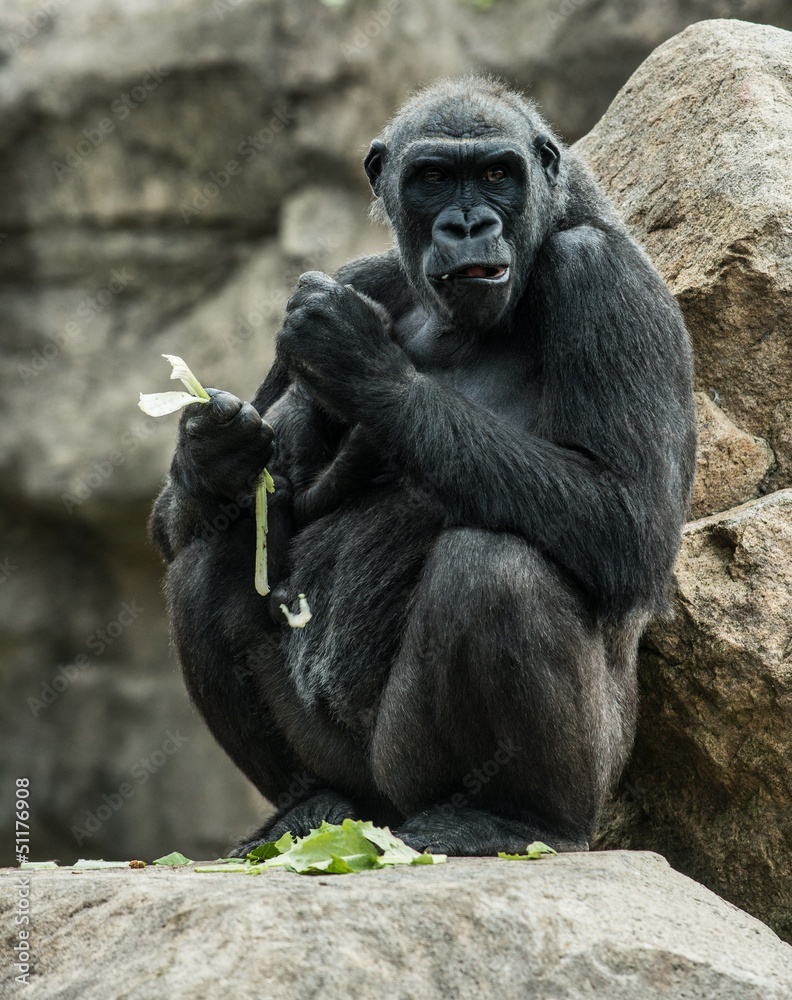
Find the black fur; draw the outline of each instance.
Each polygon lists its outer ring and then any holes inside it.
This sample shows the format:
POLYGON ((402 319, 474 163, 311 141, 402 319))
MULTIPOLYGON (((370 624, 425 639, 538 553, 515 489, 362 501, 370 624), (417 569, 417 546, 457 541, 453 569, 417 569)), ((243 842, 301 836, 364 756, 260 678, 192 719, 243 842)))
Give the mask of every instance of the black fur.
POLYGON ((170 564, 167 585, 175 640, 191 696, 228 755, 281 811, 239 850, 290 829, 299 834, 322 820, 355 815, 393 824, 412 845, 463 855, 518 851, 536 837, 564 850, 586 848, 599 807, 626 762, 635 729, 635 650, 647 618, 663 604, 688 502, 695 450, 689 342, 680 312, 646 255, 628 235, 587 171, 524 98, 484 78, 437 84, 407 103, 374 144, 365 162, 379 212, 394 228, 398 248, 345 266, 335 280, 313 271, 300 279, 278 339, 276 362, 249 407, 223 393, 185 413, 170 479, 154 508, 152 534, 170 564), (272 614, 253 588, 254 531, 251 500, 255 478, 266 461, 279 487, 271 499, 270 572, 276 586, 272 614), (314 615, 304 631, 287 627, 277 605, 295 603, 304 592, 314 615))

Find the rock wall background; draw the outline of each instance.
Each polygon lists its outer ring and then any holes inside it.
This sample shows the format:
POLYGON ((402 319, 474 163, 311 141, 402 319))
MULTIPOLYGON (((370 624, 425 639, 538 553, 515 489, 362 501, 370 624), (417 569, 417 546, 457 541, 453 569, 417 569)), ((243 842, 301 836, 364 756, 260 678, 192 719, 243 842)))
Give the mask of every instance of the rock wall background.
MULTIPOLYGON (((309 266, 331 271, 347 258, 387 245, 387 234, 366 221, 368 197, 360 162, 367 143, 411 88, 442 75, 485 69, 529 90, 569 142, 592 128, 630 75, 659 44, 694 22, 728 16, 792 29, 792 9, 782 0, 698 0, 663 3, 592 0, 498 0, 485 12, 470 0, 236 0, 156 2, 144 0, 6 0, 0 12, 0 388, 1 542, 0 555, 0 788, 0 864, 13 862, 13 781, 30 776, 34 857, 151 857, 177 848, 192 857, 215 856, 268 809, 207 736, 187 701, 168 641, 159 590, 162 569, 145 540, 145 519, 171 455, 175 421, 146 419, 135 406, 138 393, 167 387, 163 352, 182 354, 203 380, 249 397, 270 362, 272 342, 292 280, 309 266)), ((792 484, 792 404, 789 397, 789 35, 721 22, 702 25, 655 54, 649 70, 626 86, 604 120, 580 146, 685 307, 698 354, 702 450, 694 514, 699 518, 792 484)), ((604 825, 603 843, 659 846, 677 865, 779 926, 792 833, 779 817, 790 790, 778 728, 789 715, 789 676, 783 644, 750 659, 739 647, 754 640, 742 630, 724 639, 738 684, 710 690, 720 674, 702 623, 682 588, 671 624, 653 639, 644 666, 645 707, 631 789, 604 825), (733 820, 727 840, 735 859, 746 830, 741 796, 753 787, 773 805, 753 877, 731 876, 723 854, 712 853, 711 812, 701 807, 696 828, 678 815, 715 772, 733 774, 719 801, 733 820), (700 737, 679 771, 666 741, 682 746, 691 726, 716 734, 726 725, 733 734, 767 731, 776 778, 768 779, 765 750, 741 759, 733 739, 705 762, 700 737), (679 674, 702 693, 707 713, 676 682, 679 674), (765 909, 763 886, 775 871, 781 882, 765 909), (674 795, 674 776, 682 773, 687 798, 674 795), (752 692, 759 685, 774 710, 752 692)), ((714 551, 708 564, 727 582, 742 571, 748 590, 770 594, 778 555, 719 540, 734 527, 694 527, 686 545, 714 551)), ((788 528, 781 494, 750 518, 759 539, 788 528)), ((763 636, 792 629, 783 603, 771 619, 755 595, 749 612, 763 636)), ((733 605, 723 594, 713 629, 733 605)))

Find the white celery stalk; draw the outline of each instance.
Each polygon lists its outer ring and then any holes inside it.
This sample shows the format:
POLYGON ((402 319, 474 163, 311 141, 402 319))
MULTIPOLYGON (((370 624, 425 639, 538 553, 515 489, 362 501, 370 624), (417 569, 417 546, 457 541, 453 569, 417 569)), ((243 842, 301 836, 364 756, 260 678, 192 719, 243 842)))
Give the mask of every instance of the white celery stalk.
POLYGON ((141 393, 138 405, 141 410, 151 416, 157 417, 166 415, 193 403, 209 403, 210 397, 183 360, 177 356, 162 354, 170 363, 172 367, 171 379, 177 379, 181 380, 188 392, 177 391, 146 394, 141 393))
MULTIPOLYGON (((206 403, 210 401, 209 395, 181 357, 163 354, 172 366, 171 379, 181 380, 188 392, 175 391, 146 394, 141 393, 138 405, 143 412, 155 417, 167 415, 193 403, 206 403)), ((266 540, 267 530, 267 505, 266 494, 274 492, 274 481, 265 467, 259 480, 256 490, 256 544, 255 567, 255 587, 258 593, 264 596, 268 593, 266 540)), ((301 601, 299 617, 304 614, 301 601)), ((295 627, 304 627, 304 623, 295 627)))
POLYGON ((265 596, 269 593, 267 570, 267 553, 266 540, 268 527, 267 522, 267 493, 273 493, 275 488, 272 477, 265 468, 258 481, 256 491, 256 544, 255 567, 255 589, 260 595, 265 596))
POLYGON ((307 623, 311 620, 312 616, 305 594, 299 594, 299 610, 297 614, 292 613, 285 604, 279 604, 280 609, 284 614, 290 627, 295 628, 304 628, 307 623))

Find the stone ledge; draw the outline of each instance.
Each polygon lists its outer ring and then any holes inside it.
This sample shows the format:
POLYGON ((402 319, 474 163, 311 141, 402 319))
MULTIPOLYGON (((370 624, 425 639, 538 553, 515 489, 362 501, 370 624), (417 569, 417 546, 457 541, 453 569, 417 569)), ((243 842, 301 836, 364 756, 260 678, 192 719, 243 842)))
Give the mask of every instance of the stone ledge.
MULTIPOLYGON (((30 874, 31 947, 36 969, 29 997, 92 1000, 161 1000, 170 996, 206 1000, 283 1000, 318 998, 418 1000, 525 1000, 658 1000, 784 1000, 792 995, 792 949, 763 924, 674 870, 660 856, 639 851, 566 855, 536 862, 504 862, 494 859, 452 859, 447 865, 337 876, 306 877, 280 871, 261 876, 195 874, 189 870, 40 871, 30 874)), ((17 870, 0 870, 0 905, 6 957, 14 953, 17 870)), ((2 977, 9 982, 10 961, 6 958, 2 977)))

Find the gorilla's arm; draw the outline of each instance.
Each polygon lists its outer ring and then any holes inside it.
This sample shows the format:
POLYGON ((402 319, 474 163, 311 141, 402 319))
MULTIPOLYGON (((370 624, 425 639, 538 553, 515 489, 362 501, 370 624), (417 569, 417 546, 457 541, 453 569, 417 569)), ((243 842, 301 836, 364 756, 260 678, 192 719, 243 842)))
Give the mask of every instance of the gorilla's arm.
POLYGON ((155 502, 149 522, 150 537, 166 561, 171 562, 188 544, 207 533, 221 508, 232 501, 234 518, 250 516, 255 485, 271 453, 272 431, 261 419, 260 414, 288 388, 289 378, 284 366, 276 361, 255 398, 259 409, 226 392, 210 389, 211 403, 186 406, 180 420, 176 448, 167 480, 155 502))
POLYGON ((602 612, 619 613, 636 604, 653 605, 675 555, 675 538, 684 514, 679 485, 689 470, 680 467, 686 437, 694 432, 686 401, 689 395, 688 354, 683 324, 676 306, 640 250, 625 234, 583 226, 551 236, 536 261, 522 307, 523 337, 535 338, 543 372, 542 408, 549 415, 547 438, 531 435, 426 374, 417 372, 398 345, 374 335, 372 322, 348 296, 343 302, 349 322, 329 340, 325 324, 339 319, 343 289, 336 286, 297 301, 296 324, 286 324, 284 346, 304 367, 304 378, 324 400, 363 425, 401 467, 432 483, 443 501, 449 523, 518 533, 549 555, 589 592, 602 612))
POLYGON ((439 490, 452 523, 516 531, 538 546, 582 583, 603 610, 619 612, 636 603, 654 604, 663 598, 652 589, 667 578, 676 553, 675 541, 687 498, 680 486, 691 470, 680 467, 680 457, 690 453, 683 439, 694 434, 692 413, 684 411, 690 393, 687 343, 679 310, 641 254, 619 233, 614 239, 588 227, 557 234, 543 256, 526 298, 527 327, 542 331, 543 402, 550 417, 547 439, 524 435, 429 377, 419 375, 397 391, 399 420, 381 419, 381 404, 360 419, 373 420, 372 431, 409 466, 429 478, 439 490))

